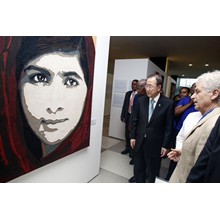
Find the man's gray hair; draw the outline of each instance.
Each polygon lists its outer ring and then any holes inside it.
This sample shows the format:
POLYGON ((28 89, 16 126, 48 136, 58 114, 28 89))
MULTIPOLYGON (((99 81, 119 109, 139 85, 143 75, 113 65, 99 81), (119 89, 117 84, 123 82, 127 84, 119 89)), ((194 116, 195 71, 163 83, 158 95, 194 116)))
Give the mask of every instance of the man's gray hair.
POLYGON ((220 71, 218 70, 213 70, 215 71, 205 73, 200 76, 197 78, 197 82, 196 83, 202 82, 203 84, 204 82, 204 89, 208 92, 216 90, 219 90, 220 88, 220 71))
POLYGON ((138 81, 138 86, 141 88, 145 88, 146 83, 146 79, 142 79, 138 81))

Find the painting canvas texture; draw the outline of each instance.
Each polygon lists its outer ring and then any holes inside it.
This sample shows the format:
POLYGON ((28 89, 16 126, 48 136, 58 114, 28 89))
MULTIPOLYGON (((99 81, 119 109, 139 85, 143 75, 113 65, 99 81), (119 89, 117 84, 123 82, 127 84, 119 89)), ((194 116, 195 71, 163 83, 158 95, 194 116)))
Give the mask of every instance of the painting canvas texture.
POLYGON ((0 37, 0 182, 6 182, 73 153, 81 149, 89 146, 90 136, 91 112, 93 80, 95 52, 94 42, 92 37, 82 36, 17 36, 0 37))

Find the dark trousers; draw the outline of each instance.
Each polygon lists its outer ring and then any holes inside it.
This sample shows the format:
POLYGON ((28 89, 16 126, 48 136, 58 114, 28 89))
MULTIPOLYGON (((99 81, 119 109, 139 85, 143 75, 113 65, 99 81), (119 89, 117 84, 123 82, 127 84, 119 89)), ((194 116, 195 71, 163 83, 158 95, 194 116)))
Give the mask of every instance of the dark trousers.
POLYGON ((125 132, 126 146, 125 146, 127 150, 128 150, 130 154, 132 153, 132 149, 130 145, 130 114, 128 113, 126 122, 125 123, 125 132))
POLYGON ((134 174, 136 182, 137 183, 145 183, 146 181, 146 177, 148 178, 148 182, 150 183, 154 183, 157 175, 158 177, 159 175, 161 160, 160 155, 157 156, 159 157, 154 157, 150 156, 146 149, 146 144, 144 140, 141 147, 141 149, 137 152, 135 152, 134 159, 134 174))
POLYGON ((171 160, 169 166, 167 176, 165 178, 168 182, 172 174, 176 167, 177 163, 177 162, 171 160))

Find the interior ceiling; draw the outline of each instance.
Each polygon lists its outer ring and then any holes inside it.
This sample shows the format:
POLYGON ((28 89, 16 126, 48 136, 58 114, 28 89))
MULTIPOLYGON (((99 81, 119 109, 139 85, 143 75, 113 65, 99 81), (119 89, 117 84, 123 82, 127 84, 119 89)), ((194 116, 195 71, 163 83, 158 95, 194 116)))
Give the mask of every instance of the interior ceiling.
POLYGON ((177 76, 182 77, 182 75, 187 78, 195 78, 201 74, 208 71, 216 69, 220 69, 220 37, 210 36, 143 36, 114 36, 110 38, 109 65, 108 71, 113 74, 114 60, 117 59, 150 58, 151 57, 167 57, 169 61, 168 65, 168 69, 167 73, 172 76, 173 75, 177 76), (207 67, 204 65, 208 63, 210 65, 207 67), (189 67, 190 62, 193 66, 189 67))

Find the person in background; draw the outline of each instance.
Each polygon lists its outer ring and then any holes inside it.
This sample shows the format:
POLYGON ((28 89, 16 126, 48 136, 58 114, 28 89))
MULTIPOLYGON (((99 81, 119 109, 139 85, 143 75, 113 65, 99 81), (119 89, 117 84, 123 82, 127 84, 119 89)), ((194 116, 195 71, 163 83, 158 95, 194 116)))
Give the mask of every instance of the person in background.
POLYGON ((220 114, 220 104, 219 100, 220 94, 219 90, 220 88, 220 71, 216 71, 205 73, 200 76, 197 79, 195 92, 192 96, 193 101, 197 110, 201 112, 202 116, 198 122, 188 134, 183 143, 182 150, 171 149, 171 152, 168 153, 168 157, 172 160, 178 161, 177 165, 170 179, 170 182, 186 182, 187 177, 191 169, 194 165, 206 142, 220 114))
POLYGON ((137 86, 137 93, 134 98, 132 109, 132 113, 134 111, 135 107, 136 104, 139 97, 142 96, 146 95, 146 91, 145 87, 146 83, 146 79, 142 79, 138 81, 137 86))
POLYGON ((180 94, 178 94, 174 96, 173 99, 174 102, 177 102, 176 105, 180 99, 181 99, 180 94))
MULTIPOLYGON (((134 111, 137 100, 140 96, 146 95, 145 84, 146 86, 146 79, 142 79, 138 81, 137 86, 137 93, 134 98, 132 107, 130 121, 132 120, 132 112, 134 111)), ((134 158, 134 151, 132 147, 131 149, 131 161, 128 163, 132 165, 134 164, 133 156, 134 158)), ((130 128, 129 126, 129 130, 130 132, 130 128)))
POLYGON ((180 98, 180 100, 175 108, 175 117, 177 117, 179 118, 177 122, 176 123, 175 130, 176 128, 176 135, 179 132, 185 119, 189 113, 197 111, 193 102, 193 101, 190 96, 192 96, 194 93, 195 88, 195 84, 193 84, 190 89, 190 90, 186 87, 182 87, 184 88, 180 93, 181 100, 180 98))
MULTIPOLYGON (((190 89, 187 87, 181 87, 179 91, 179 98, 175 100, 173 100, 174 102, 174 107, 176 108, 178 105, 181 99, 185 97, 189 97, 190 93, 190 89)), ((175 126, 177 125, 181 115, 182 115, 181 113, 179 114, 175 114, 175 119, 176 117, 175 122, 175 126)))
MULTIPOLYGON (((137 94, 135 96, 132 109, 131 118, 131 122, 132 120, 133 114, 138 98, 142 96, 146 96, 146 92, 145 87, 146 83, 146 79, 142 79, 138 81, 137 88, 137 94)), ((135 157, 134 153, 135 155, 134 149, 132 149, 132 160, 131 158, 130 164, 135 166, 134 163, 134 155, 135 157)), ((135 182, 135 178, 134 176, 130 178, 129 181, 130 183, 134 183, 135 182)))
POLYGON ((197 160, 195 164, 192 168, 187 178, 186 182, 189 183, 220 183, 220 117, 219 117, 204 147, 197 160))
POLYGON ((129 154, 130 158, 131 156, 130 138, 130 119, 131 111, 135 95, 137 94, 137 86, 138 80, 136 79, 135 78, 132 82, 131 86, 132 90, 128 91, 125 95, 122 109, 120 118, 122 122, 125 123, 125 138, 126 142, 125 149, 120 153, 123 154, 129 154))
POLYGON ((180 90, 179 94, 180 98, 187 97, 191 94, 190 93, 191 89, 187 87, 181 87, 180 90))
MULTIPOLYGON (((182 87, 179 91, 179 95, 180 99, 178 101, 174 101, 174 107, 175 111, 177 108, 183 108, 184 110, 183 104, 180 105, 179 103, 185 103, 189 102, 190 98, 189 97, 190 93, 190 89, 187 87, 182 87), (186 101, 183 101, 184 100, 186 101)), ((180 112, 182 113, 180 114, 175 113, 174 120, 174 127, 173 144, 173 148, 175 148, 176 142, 176 138, 181 128, 184 118, 180 117, 182 116, 184 112, 180 112), (179 123, 181 120, 181 126, 179 123)), ((165 178, 165 180, 169 180, 176 166, 177 162, 170 160, 170 162, 167 174, 165 178)), ((190 112, 189 110, 185 116, 183 117, 186 117, 190 112)))
POLYGON ((189 114, 186 118, 183 123, 183 125, 176 138, 176 142, 175 149, 177 150, 181 150, 182 148, 182 146, 183 142, 188 134, 193 128, 197 123, 202 116, 201 112, 199 111, 195 112, 193 112, 189 114))
POLYGON ((155 182, 156 176, 159 176, 160 165, 161 161, 161 157, 166 155, 167 151, 171 146, 172 133, 173 129, 173 101, 166 97, 161 94, 163 82, 161 74, 155 73, 148 76, 145 87, 146 91, 146 96, 139 97, 132 116, 131 127, 131 141, 130 139, 131 147, 135 149, 134 165, 135 163, 134 169, 135 181, 138 183, 142 183, 146 182, 146 174, 148 177, 148 182, 153 183, 155 182))

